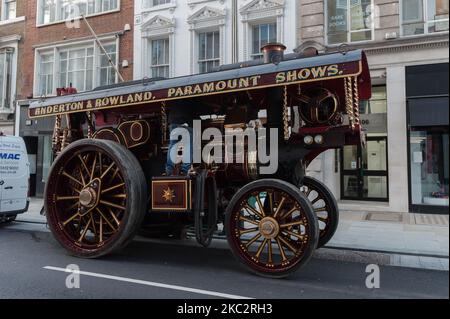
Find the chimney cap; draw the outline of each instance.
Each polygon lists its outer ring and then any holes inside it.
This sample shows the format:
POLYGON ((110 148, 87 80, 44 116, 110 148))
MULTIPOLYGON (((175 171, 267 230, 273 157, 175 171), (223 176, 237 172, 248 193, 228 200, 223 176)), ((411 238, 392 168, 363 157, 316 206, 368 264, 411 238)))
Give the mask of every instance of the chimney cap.
POLYGON ((263 52, 275 50, 280 51, 284 51, 288 48, 283 44, 278 42, 270 42, 261 47, 261 51, 263 52))

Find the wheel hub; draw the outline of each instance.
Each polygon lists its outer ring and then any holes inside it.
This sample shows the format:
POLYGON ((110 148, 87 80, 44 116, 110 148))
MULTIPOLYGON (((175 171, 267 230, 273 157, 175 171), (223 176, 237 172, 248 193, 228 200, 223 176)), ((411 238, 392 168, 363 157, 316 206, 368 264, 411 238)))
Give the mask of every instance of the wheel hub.
POLYGON ((95 190, 91 187, 87 187, 80 192, 80 203, 81 205, 89 208, 93 207, 93 206, 96 202, 97 195, 95 190))
POLYGON ((259 227, 259 230, 262 236, 266 238, 267 239, 272 239, 278 236, 279 230, 279 225, 277 221, 274 218, 270 217, 266 217, 261 220, 259 227))

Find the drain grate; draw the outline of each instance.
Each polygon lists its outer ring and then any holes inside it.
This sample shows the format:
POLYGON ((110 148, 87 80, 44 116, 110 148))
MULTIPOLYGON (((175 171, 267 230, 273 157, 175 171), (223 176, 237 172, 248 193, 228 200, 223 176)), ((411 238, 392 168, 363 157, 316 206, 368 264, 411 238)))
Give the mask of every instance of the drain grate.
POLYGON ((401 213, 383 212, 371 212, 366 214, 365 220, 372 221, 377 221, 396 222, 402 222, 403 218, 401 213))
POLYGON ((418 225, 432 225, 445 226, 449 226, 449 216, 447 215, 426 214, 425 214, 414 214, 415 223, 418 225))

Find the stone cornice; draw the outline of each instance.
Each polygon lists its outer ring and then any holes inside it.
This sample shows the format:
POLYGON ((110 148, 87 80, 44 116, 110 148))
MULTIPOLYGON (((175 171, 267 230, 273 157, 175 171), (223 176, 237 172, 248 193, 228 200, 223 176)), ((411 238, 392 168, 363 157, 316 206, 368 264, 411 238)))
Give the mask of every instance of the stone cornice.
MULTIPOLYGON (((419 37, 415 37, 403 38, 395 40, 375 42, 370 43, 358 44, 348 44, 347 49, 363 49, 369 55, 381 54, 386 53, 391 53, 413 51, 423 49, 438 48, 442 48, 449 47, 449 38, 448 33, 443 35, 438 35, 419 37)), ((333 52, 343 50, 338 46, 334 46, 332 47, 328 47, 326 51, 329 52, 333 52)))

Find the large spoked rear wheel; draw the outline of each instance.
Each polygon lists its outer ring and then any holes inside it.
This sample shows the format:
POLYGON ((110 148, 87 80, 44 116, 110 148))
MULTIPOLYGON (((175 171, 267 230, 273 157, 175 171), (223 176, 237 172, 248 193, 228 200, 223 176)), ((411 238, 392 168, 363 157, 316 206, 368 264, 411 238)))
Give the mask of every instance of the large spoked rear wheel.
POLYGON ((317 218, 307 198, 294 185, 280 180, 270 179, 264 179, 247 184, 235 194, 227 208, 225 225, 229 244, 234 255, 241 263, 259 275, 275 278, 285 277, 297 270, 309 260, 317 246, 319 235, 317 218))
POLYGON ((329 189, 329 188, 315 178, 305 176, 303 179, 303 184, 300 188, 302 191, 310 201, 317 216, 319 225, 320 234, 318 248, 325 246, 334 235, 337 229, 339 221, 339 209, 335 198, 329 189))
POLYGON ((138 161, 134 155, 123 146, 115 142, 104 140, 83 139, 70 144, 56 159, 51 169, 45 191, 45 208, 49 227, 60 244, 75 256, 86 258, 94 258, 109 254, 125 246, 131 239, 142 222, 145 213, 147 198, 147 186, 144 174, 138 161))

